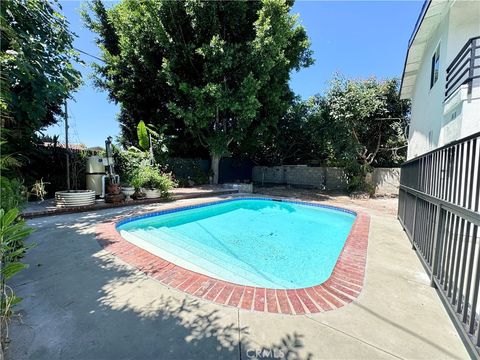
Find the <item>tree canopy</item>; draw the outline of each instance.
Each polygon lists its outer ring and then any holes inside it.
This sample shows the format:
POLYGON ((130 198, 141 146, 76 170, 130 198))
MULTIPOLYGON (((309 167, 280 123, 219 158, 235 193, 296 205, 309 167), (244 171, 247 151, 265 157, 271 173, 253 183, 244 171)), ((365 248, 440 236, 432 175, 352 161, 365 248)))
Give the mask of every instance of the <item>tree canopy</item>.
POLYGON ((326 164, 333 158, 331 148, 328 136, 328 122, 325 117, 326 108, 324 98, 318 95, 304 101, 297 97, 278 122, 276 128, 270 131, 270 137, 263 142, 261 146, 258 146, 250 150, 254 162, 264 165, 307 164, 326 164))
POLYGON ((100 1, 94 1, 91 8, 95 17, 85 14, 86 24, 98 34, 105 64, 97 66, 97 85, 108 90, 112 99, 121 104, 120 122, 125 125, 123 133, 127 139, 133 139, 130 125, 141 119, 155 125, 168 125, 167 131, 181 138, 189 136, 207 148, 215 167, 220 158, 246 141, 255 142, 264 138, 286 111, 293 97, 288 82, 291 70, 310 65, 312 61, 307 34, 290 13, 292 2, 266 0, 258 2, 142 1, 125 0, 107 11, 100 1))
POLYGON ((383 155, 388 154, 393 162, 401 162, 404 158, 407 143, 405 131, 407 127, 411 103, 407 100, 401 100, 399 96, 399 79, 391 79, 380 81, 375 78, 363 80, 346 79, 339 76, 335 76, 326 95, 326 99, 332 142, 338 159, 347 160, 351 159, 363 166, 373 166, 383 155))
POLYGON ((296 99, 280 120, 270 139, 264 142, 262 147, 251 153, 257 163, 265 165, 300 164, 342 166, 354 174, 364 174, 373 166, 397 166, 406 159, 406 132, 410 107, 409 101, 400 100, 398 91, 399 83, 397 79, 379 80, 373 78, 364 80, 358 79, 346 79, 337 75, 331 82, 324 96, 317 95, 307 100, 296 99))
POLYGON ((3 130, 7 129, 8 139, 8 146, 15 151, 28 149, 35 138, 37 131, 57 122, 58 116, 62 115, 62 104, 81 83, 81 73, 73 67, 73 62, 81 62, 73 47, 74 34, 69 30, 67 20, 57 11, 60 6, 57 2, 41 0, 32 0, 26 1, 18 0, 2 2, 1 11, 1 49, 0 53, 2 90, 1 95, 1 125, 3 130))
POLYGON ((184 126, 167 110, 167 105, 171 98, 171 92, 162 71, 162 65, 163 59, 166 54, 165 39, 159 12, 163 6, 161 2, 153 1, 123 1, 107 10, 101 0, 94 0, 89 5, 89 9, 85 9, 82 13, 86 25, 97 34, 97 43, 101 50, 104 63, 93 63, 94 73, 94 84, 99 88, 108 92, 110 100, 120 104, 119 122, 122 126, 122 135, 121 142, 125 145, 138 145, 136 131, 138 122, 142 120, 156 126, 168 125, 168 133, 175 135, 182 134, 184 126))

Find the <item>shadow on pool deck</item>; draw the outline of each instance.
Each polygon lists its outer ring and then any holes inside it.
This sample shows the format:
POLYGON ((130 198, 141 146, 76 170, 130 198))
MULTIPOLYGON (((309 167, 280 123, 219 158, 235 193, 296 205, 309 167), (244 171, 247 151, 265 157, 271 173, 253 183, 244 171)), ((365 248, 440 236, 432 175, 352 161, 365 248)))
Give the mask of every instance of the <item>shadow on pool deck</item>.
MULTIPOLYGON (((11 342, 6 354, 8 359, 83 359, 167 359, 249 359, 257 351, 265 351, 260 359, 282 354, 284 359, 353 358, 361 359, 424 358, 466 359, 467 355, 434 290, 430 287, 419 262, 393 216, 373 215, 368 250, 366 286, 358 301, 335 311, 304 316, 289 316, 250 312, 222 306, 199 300, 167 287, 137 271, 101 249, 95 238, 95 224, 121 214, 135 214, 141 207, 104 210, 91 213, 61 215, 28 220, 36 230, 27 241, 36 243, 24 259, 31 267, 13 278, 11 284, 24 301, 18 307, 24 323, 13 322, 10 328, 11 342)), ((156 205, 158 210, 168 205, 156 205)))
POLYGON ((25 298, 19 308, 23 323, 14 322, 10 328, 12 342, 7 350, 7 357, 13 359, 63 359, 67 358, 84 359, 236 359, 248 349, 271 351, 296 359, 307 359, 298 353, 302 346, 302 335, 295 332, 290 332, 273 344, 271 349, 259 347, 246 338, 248 327, 239 327, 238 310, 215 306, 170 290, 120 262, 102 250, 93 238, 90 229, 103 216, 93 213, 84 216, 77 222, 63 222, 60 217, 39 219, 29 222, 37 229, 30 239, 38 244, 29 251, 25 260, 31 267, 18 275, 14 282, 17 293, 25 298))

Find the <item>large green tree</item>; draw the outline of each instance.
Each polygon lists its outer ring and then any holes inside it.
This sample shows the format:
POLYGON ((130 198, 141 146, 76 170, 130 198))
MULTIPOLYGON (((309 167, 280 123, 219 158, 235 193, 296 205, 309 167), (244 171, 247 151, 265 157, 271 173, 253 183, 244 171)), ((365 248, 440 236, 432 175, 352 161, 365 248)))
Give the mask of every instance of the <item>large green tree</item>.
POLYGON ((1 49, 0 53, 1 73, 1 126, 11 151, 26 152, 36 137, 36 132, 57 122, 58 117, 62 114, 62 104, 81 83, 81 75, 72 65, 80 60, 73 47, 74 34, 69 31, 68 22, 58 11, 61 7, 57 2, 44 0, 14 0, 1 2, 1 49))
POLYGON ((124 135, 128 135, 129 124, 140 118, 154 125, 167 125, 181 137, 190 136, 205 147, 211 156, 214 181, 218 180, 218 165, 221 158, 246 142, 259 142, 275 127, 278 120, 286 111, 293 97, 288 82, 291 70, 310 65, 312 61, 308 39, 304 30, 290 13, 292 2, 267 0, 255 2, 243 1, 210 2, 196 1, 141 1, 125 0, 107 11, 97 0, 92 5, 94 20, 86 14, 87 24, 98 33, 106 64, 99 67, 97 73, 99 85, 109 90, 112 98, 122 104, 121 122, 127 126, 124 135))

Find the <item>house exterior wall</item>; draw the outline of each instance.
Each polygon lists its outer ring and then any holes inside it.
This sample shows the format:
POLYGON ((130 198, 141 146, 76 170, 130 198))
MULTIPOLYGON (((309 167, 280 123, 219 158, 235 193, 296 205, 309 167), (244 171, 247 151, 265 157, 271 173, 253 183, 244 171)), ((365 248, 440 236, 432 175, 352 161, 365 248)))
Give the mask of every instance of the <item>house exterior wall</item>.
POLYGON ((409 159, 417 156, 439 146, 439 141, 441 126, 441 120, 443 117, 443 102, 446 79, 445 72, 448 65, 446 65, 446 46, 448 30, 448 19, 444 18, 431 38, 426 47, 422 63, 417 75, 414 93, 412 97, 411 120, 409 130, 409 136, 408 157, 409 159), (431 59, 438 45, 440 48, 439 78, 434 86, 430 89, 431 64, 431 59))
POLYGON ((450 142, 480 131, 480 88, 475 87, 471 97, 466 99, 466 85, 460 89, 458 94, 453 94, 445 103, 446 69, 468 40, 473 37, 480 35, 480 2, 472 1, 456 1, 447 7, 440 22, 427 43, 422 62, 416 80, 412 98, 411 122, 409 132, 408 160, 450 142), (439 45, 440 49, 439 78, 432 88, 430 89, 432 56, 439 45))

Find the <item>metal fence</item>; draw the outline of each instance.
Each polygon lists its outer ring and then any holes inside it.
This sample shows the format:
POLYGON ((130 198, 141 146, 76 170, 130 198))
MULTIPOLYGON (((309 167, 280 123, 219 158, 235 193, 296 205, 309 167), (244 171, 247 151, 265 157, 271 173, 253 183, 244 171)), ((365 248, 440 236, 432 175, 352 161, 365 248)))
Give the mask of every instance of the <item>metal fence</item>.
POLYGON ((480 78, 480 37, 476 37, 470 38, 456 56, 446 70, 446 79, 447 81, 445 91, 445 98, 447 98, 457 90, 462 84, 468 84, 468 94, 471 94, 474 79, 480 78))
POLYGON ((413 246, 431 277, 432 286, 436 287, 441 298, 470 351, 475 357, 480 357, 480 333, 479 329, 480 309, 480 261, 480 231, 480 132, 406 162, 401 169, 398 217, 413 246))

